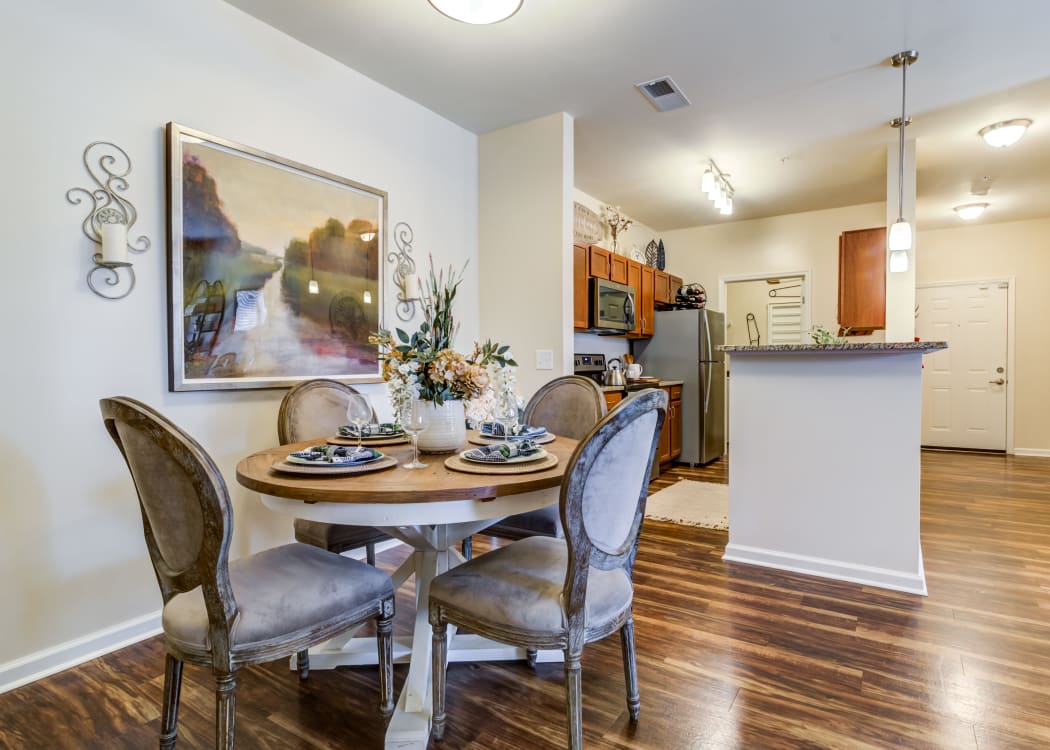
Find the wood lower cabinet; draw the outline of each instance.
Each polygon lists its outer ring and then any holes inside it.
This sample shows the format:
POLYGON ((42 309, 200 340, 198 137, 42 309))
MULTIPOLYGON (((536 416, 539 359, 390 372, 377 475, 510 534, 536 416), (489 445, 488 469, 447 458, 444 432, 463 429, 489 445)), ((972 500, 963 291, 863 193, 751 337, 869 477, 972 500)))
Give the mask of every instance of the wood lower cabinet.
POLYGON ((603 393, 607 409, 609 411, 623 400, 624 396, 623 391, 604 391, 603 393))
POLYGON ((884 226, 870 229, 846 231, 839 236, 839 252, 838 321, 841 328, 850 328, 849 334, 866 334, 885 328, 886 270, 886 230, 884 226))
POLYGON ((573 323, 574 329, 586 329, 589 324, 589 293, 588 250, 587 246, 579 245, 574 245, 573 250, 573 323))
POLYGON ((669 463, 681 455, 682 431, 682 406, 681 401, 682 387, 677 385, 662 388, 668 395, 669 401, 667 415, 661 432, 657 450, 658 460, 661 465, 669 463))

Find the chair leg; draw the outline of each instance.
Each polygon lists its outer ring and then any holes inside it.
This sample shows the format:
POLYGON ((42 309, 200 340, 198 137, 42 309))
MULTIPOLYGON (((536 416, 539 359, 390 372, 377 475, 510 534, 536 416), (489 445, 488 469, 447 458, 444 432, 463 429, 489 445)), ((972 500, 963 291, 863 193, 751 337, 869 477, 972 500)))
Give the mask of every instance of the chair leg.
POLYGON ((640 706, 637 672, 633 617, 630 613, 620 632, 622 653, 628 708, 631 721, 638 721, 640 706))
POLYGON ((527 665, 531 668, 535 668, 537 663, 538 655, 538 650, 534 648, 526 648, 526 657, 527 665))
POLYGON ((468 560, 472 559, 472 537, 468 536, 462 540, 462 554, 465 559, 468 560))
POLYGON ((377 642, 380 678, 380 712, 385 717, 391 715, 394 709, 393 690, 393 657, 392 638, 393 600, 384 603, 383 612, 377 620, 377 642))
POLYGON ((215 677, 216 681, 216 750, 233 750, 234 746, 235 719, 236 699, 235 695, 236 687, 236 674, 232 672, 227 674, 217 673, 215 677))
POLYGON ((374 543, 367 543, 365 548, 366 550, 366 561, 369 566, 376 567, 376 552, 374 543))
POLYGON ((309 651, 305 649, 296 653, 296 663, 300 681, 306 681, 309 676, 310 665, 309 656, 309 651))
POLYGON ((566 704, 568 723, 568 750, 582 750, 583 746, 582 717, 582 689, 581 654, 574 654, 569 649, 565 649, 565 658, 564 662, 565 674, 566 704))
POLYGON ((433 699, 432 736, 439 741, 443 739, 446 718, 445 705, 446 672, 447 652, 447 624, 443 622, 439 624, 433 624, 432 668, 433 682, 432 695, 433 699))
POLYGON ((168 653, 166 660, 161 732, 159 746, 161 750, 174 750, 177 736, 177 726, 183 662, 168 653))

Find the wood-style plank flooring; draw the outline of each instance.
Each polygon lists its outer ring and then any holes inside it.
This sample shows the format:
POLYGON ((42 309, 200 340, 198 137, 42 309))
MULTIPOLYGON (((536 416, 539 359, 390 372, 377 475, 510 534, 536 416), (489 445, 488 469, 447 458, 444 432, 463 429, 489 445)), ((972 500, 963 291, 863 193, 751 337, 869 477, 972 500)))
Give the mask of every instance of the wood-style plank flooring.
MULTIPOLYGON (((648 521, 644 529, 636 569, 635 613, 642 710, 637 726, 627 720, 618 638, 587 646, 584 659, 584 722, 587 748, 657 750, 788 748, 929 748, 989 750, 1050 747, 1050 459, 928 452, 923 455, 922 541, 930 595, 926 598, 721 562, 727 533, 648 521)), ((163 674, 163 647, 154 638, 0 696, 0 748, 155 748, 163 674)), ((383 726, 373 711, 378 683, 374 667, 318 671, 302 684, 283 662, 243 670, 238 689, 237 741, 240 748, 382 748, 383 726)), ((479 750, 535 750, 565 747, 562 666, 491 663, 449 667, 447 736, 442 748, 479 750)), ((183 687, 179 748, 211 748, 214 723, 210 674, 187 665, 183 687)), ((726 468, 722 462, 702 469, 675 468, 654 482, 654 490, 683 478, 725 482, 726 468)), ((405 554, 397 549, 380 554, 381 565, 391 569, 405 554)), ((397 601, 403 617, 412 609, 407 595, 397 601)), ((475 538, 479 554, 490 546, 486 537, 475 538)), ((407 668, 398 666, 397 689, 407 668)))

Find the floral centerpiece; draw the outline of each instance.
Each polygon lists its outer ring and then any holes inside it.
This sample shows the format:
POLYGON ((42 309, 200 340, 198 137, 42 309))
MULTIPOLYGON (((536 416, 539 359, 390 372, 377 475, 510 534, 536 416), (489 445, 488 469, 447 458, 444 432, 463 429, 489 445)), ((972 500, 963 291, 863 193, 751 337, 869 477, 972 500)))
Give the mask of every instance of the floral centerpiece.
MULTIPOLYGON (((454 320, 452 308, 463 272, 455 273, 451 267, 436 274, 431 260, 429 274, 421 294, 423 321, 416 332, 410 334, 400 328, 393 331, 382 329, 368 340, 379 348, 383 377, 387 381, 394 410, 399 417, 418 400, 429 414, 429 427, 420 435, 419 446, 425 452, 447 452, 457 449, 465 439, 465 400, 493 400, 492 387, 494 381, 504 387, 508 379, 503 371, 517 366, 507 346, 489 341, 482 344, 476 342, 469 357, 452 348, 459 326, 454 320)), ((513 374, 508 382, 513 390, 513 374)))

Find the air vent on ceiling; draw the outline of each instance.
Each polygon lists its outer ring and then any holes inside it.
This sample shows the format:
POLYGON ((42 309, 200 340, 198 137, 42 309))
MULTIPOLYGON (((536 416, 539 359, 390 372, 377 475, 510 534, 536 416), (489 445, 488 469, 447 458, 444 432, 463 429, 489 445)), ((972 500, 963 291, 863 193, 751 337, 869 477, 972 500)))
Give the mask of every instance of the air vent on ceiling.
POLYGON ((636 87, 657 110, 662 112, 687 106, 691 103, 668 75, 660 78, 636 84, 636 87))

